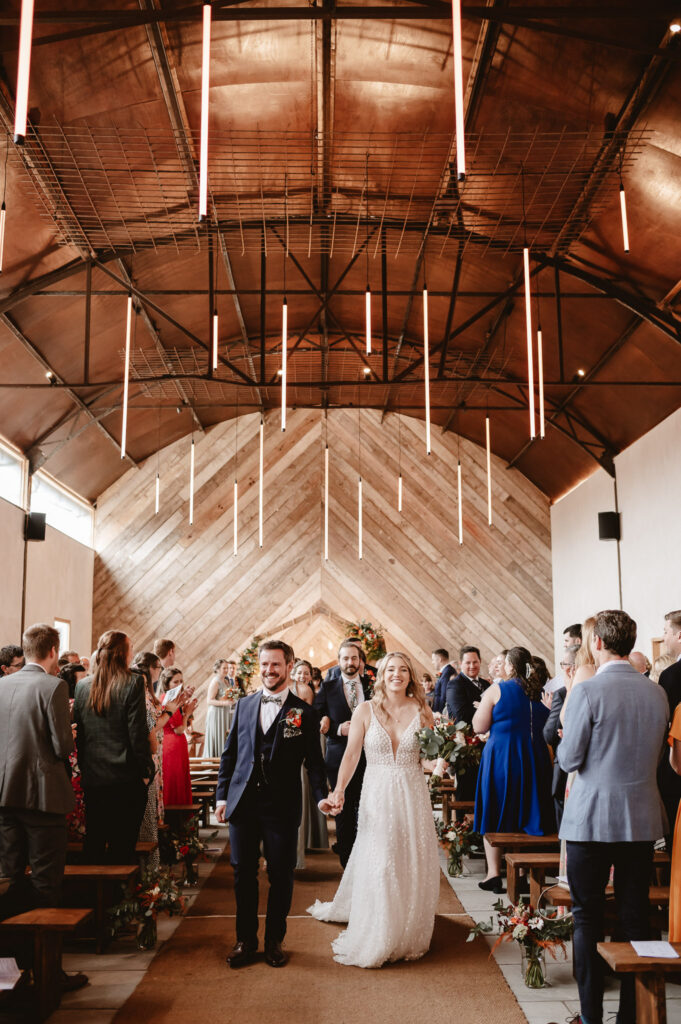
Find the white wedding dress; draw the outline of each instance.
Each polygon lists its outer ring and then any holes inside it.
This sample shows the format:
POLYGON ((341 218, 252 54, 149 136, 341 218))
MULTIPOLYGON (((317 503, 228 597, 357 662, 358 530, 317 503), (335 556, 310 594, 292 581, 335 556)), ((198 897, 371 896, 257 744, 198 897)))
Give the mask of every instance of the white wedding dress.
POLYGON ((428 951, 432 936, 440 882, 438 847, 427 784, 420 763, 416 732, 419 727, 418 712, 402 736, 395 757, 390 738, 377 717, 371 704, 372 717, 365 736, 364 747, 367 762, 360 803, 357 835, 352 852, 333 902, 317 902, 307 911, 319 920, 347 922, 348 926, 333 943, 334 959, 342 964, 374 969, 389 961, 420 958, 428 951))

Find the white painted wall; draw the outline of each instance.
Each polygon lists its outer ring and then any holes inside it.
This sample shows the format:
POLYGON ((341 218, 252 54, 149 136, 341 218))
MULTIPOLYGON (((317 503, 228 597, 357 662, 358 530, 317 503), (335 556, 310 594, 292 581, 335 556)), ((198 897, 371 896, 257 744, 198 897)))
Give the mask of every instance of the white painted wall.
MULTIPOLYGON (((661 637, 664 613, 681 607, 681 544, 679 540, 679 510, 681 506, 681 409, 677 411, 615 458, 622 531, 621 550, 623 607, 638 623, 637 648, 651 657, 653 638, 661 637)), ((604 470, 599 470, 551 507, 554 614, 557 653, 563 646, 562 629, 606 607, 619 607, 616 542, 598 540, 598 512, 615 510, 613 481, 604 470)))
MULTIPOLYGON (((53 624, 55 617, 71 621, 71 646, 81 654, 90 655, 92 641, 92 613, 94 558, 94 550, 47 526, 45 541, 29 541, 27 565, 26 625, 40 621, 53 624)), ((24 539, 24 514, 23 510, 0 498, 0 544, 3 578, 0 590, 0 646, 9 643, 20 643, 24 539)))

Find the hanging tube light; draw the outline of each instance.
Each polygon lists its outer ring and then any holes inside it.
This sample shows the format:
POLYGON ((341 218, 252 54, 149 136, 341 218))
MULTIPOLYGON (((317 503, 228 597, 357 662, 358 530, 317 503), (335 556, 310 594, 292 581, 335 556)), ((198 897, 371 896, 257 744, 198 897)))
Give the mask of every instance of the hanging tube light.
POLYGON ((199 180, 199 221, 207 218, 207 203, 208 143, 209 109, 211 18, 212 7, 210 3, 204 3, 203 8, 202 76, 201 85, 200 157, 199 180))
POLYGON ((624 186, 622 181, 620 181, 620 189, 619 193, 620 197, 620 203, 622 227, 623 244, 624 252, 628 254, 630 250, 629 243, 629 239, 625 191, 624 186))
POLYGON ((371 291, 368 285, 367 286, 365 296, 365 312, 366 334, 366 354, 370 356, 371 352, 371 291))
POLYGON ((129 385, 130 354, 131 342, 132 314, 132 305, 133 301, 131 292, 129 293, 127 303, 126 330, 124 372, 123 404, 122 419, 121 459, 125 458, 126 452, 129 385))
POLYGON ((286 399, 287 377, 287 301, 284 297, 282 309, 282 355, 281 378, 281 427, 282 433, 286 428, 286 399))
POLYGON ((430 379, 429 356, 428 302, 428 294, 426 286, 424 282, 423 297, 423 320, 424 342, 424 366, 425 400, 426 436, 426 454, 431 455, 431 432, 430 409, 430 379))
POLYGON ((455 118, 457 169, 457 176, 459 181, 464 181, 466 172, 465 157, 464 91, 463 80, 462 38, 461 21, 461 0, 452 0, 453 36, 453 61, 455 104, 455 118))
POLYGON ((488 524, 492 526, 492 495, 491 472, 491 457, 490 434, 490 422, 489 417, 486 417, 486 453, 487 475, 488 518, 488 524))
POLYGON ((14 142, 18 145, 24 145, 27 128, 28 100, 33 24, 34 0, 22 0, 21 11, 16 96, 14 134, 14 142))
POLYGON ((403 480, 401 472, 398 478, 398 512, 402 513, 403 501, 403 480))
POLYGON ((217 370, 218 366, 218 350, 219 322, 218 313, 216 309, 213 314, 213 370, 217 370))
POLYGON ((535 413, 534 372, 533 361, 533 342, 531 308, 530 276, 529 261, 529 248, 525 245, 523 253, 525 299, 527 350, 528 380, 530 435, 531 440, 536 436, 535 413))
POLYGON ((325 447, 324 472, 324 559, 328 561, 329 553, 329 449, 327 443, 325 447))
POLYGON ((194 519, 194 480, 195 458, 195 443, 192 436, 190 452, 190 477, 189 500, 189 522, 192 526, 194 519))
POLYGON ((363 506, 362 483, 361 475, 358 479, 358 556, 361 561, 363 557, 363 506))
POLYGON ((263 512, 264 490, 264 420, 261 415, 260 428, 259 472, 259 547, 263 548, 263 512))
POLYGON ((462 485, 461 464, 459 459, 457 466, 457 480, 458 502, 458 522, 459 544, 463 544, 462 506, 462 485))
POLYGON ((234 517, 233 532, 233 552, 236 557, 238 549, 238 483, 236 477, 234 481, 233 496, 234 517))
POLYGON ((539 326, 537 333, 537 341, 538 379, 539 401, 539 420, 540 424, 539 435, 542 440, 545 436, 545 418, 544 395, 544 381, 543 358, 543 338, 541 326, 539 326))
POLYGON ((156 475, 155 488, 155 514, 159 514, 160 500, 160 477, 158 471, 156 475))
POLYGON ((3 269, 4 251, 5 228, 6 214, 6 202, 3 200, 0 210, 0 272, 1 274, 3 269))

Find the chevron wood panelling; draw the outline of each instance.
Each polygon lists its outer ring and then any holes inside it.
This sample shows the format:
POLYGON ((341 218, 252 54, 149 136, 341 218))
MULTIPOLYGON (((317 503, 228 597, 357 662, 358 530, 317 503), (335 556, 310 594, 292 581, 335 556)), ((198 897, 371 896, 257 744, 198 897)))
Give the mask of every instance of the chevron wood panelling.
POLYGON ((279 415, 271 412, 265 419, 264 547, 258 548, 259 415, 247 415, 212 428, 196 440, 194 524, 188 522, 190 438, 185 438, 162 450, 157 461, 161 480, 161 511, 154 515, 155 456, 139 470, 131 470, 100 497, 97 508, 94 608, 94 639, 106 628, 121 628, 133 637, 136 650, 148 649, 156 636, 172 636, 187 679, 204 688, 214 659, 238 653, 255 633, 285 638, 299 654, 323 665, 331 661, 347 620, 365 618, 384 627, 388 646, 410 652, 420 668, 430 668, 429 651, 443 645, 454 651, 463 642, 479 644, 485 661, 500 649, 519 642, 550 659, 553 645, 549 501, 518 472, 492 457, 494 526, 488 526, 485 451, 451 433, 433 432, 431 456, 425 454, 424 423, 391 413, 382 424, 379 411, 346 409, 329 412, 327 421, 315 410, 291 410, 285 434, 279 430, 279 415), (329 560, 323 558, 323 449, 327 435, 330 453, 329 560), (357 482, 360 465, 360 417, 364 515, 363 560, 358 559, 357 482), (464 544, 459 546, 456 465, 459 454, 462 463, 464 544), (239 480, 239 553, 233 554, 233 481, 239 480), (397 513, 397 466, 401 465, 404 484, 403 513, 397 513))

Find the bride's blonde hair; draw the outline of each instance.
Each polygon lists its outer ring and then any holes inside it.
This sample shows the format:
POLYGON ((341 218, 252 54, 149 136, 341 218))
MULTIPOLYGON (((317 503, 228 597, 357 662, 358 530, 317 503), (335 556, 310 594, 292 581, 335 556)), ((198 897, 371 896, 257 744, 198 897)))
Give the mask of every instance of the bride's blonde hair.
POLYGON ((402 652, 398 651, 389 652, 383 657, 378 666, 377 677, 372 698, 386 719, 391 719, 391 715, 385 704, 387 695, 385 683, 385 674, 389 660, 394 657, 401 658, 409 670, 409 682, 406 688, 406 696, 414 698, 418 706, 421 720, 428 706, 424 689, 417 677, 410 658, 402 652))

